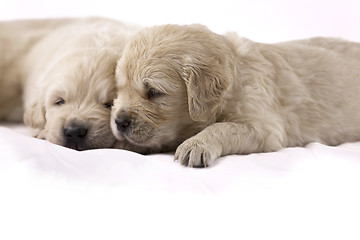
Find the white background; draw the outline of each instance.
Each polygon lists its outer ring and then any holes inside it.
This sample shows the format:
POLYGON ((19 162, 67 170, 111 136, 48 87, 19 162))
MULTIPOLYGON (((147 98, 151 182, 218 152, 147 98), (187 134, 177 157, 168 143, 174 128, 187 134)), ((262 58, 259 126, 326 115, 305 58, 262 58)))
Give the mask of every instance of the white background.
MULTIPOLYGON (((245 196, 184 195, 178 192, 172 194, 166 191, 142 192, 137 189, 118 189, 109 187, 77 184, 69 180, 68 184, 47 175, 44 181, 41 174, 39 179, 28 173, 28 166, 12 165, 10 160, 6 171, 0 171, 0 220, 0 236, 2 240, 23 239, 65 239, 69 240, 96 239, 132 239, 136 237, 140 239, 236 239, 241 236, 245 239, 328 239, 356 239, 359 235, 359 208, 357 182, 346 179, 347 174, 357 180, 358 162, 347 162, 343 170, 335 164, 299 160, 295 170, 284 172, 280 167, 268 170, 277 171, 289 182, 281 181, 273 189, 262 182, 269 182, 270 187, 278 178, 266 176, 254 164, 253 160, 248 160, 249 172, 242 165, 246 160, 235 161, 240 167, 234 170, 234 164, 225 170, 238 171, 245 180, 245 186, 258 186, 258 188, 241 189, 245 196), (326 165, 331 170, 327 169, 325 177, 321 173, 326 165), (342 170, 342 174, 333 176, 332 173, 342 170), (279 196, 288 196, 280 199, 279 196)), ((97 16, 108 17, 145 26, 169 23, 185 24, 200 23, 219 33, 235 30, 239 35, 261 42, 275 42, 315 36, 327 36, 340 37, 360 42, 360 0, 327 1, 305 0, 293 1, 289 0, 205 1, 186 0, 170 1, 150 0, 144 1, 130 0, 126 1, 116 0, 58 0, 54 1, 36 0, 0 0, 0 20, 8 20, 24 18, 70 17, 97 16)), ((201 173, 210 175, 221 168, 217 167, 201 173)), ((195 171, 188 176, 200 176, 195 171)), ((280 165, 287 167, 285 159, 280 165)), ((4 138, 3 142, 10 141, 4 138)))
POLYGON ((72 0, 0 0, 0 18, 4 19, 83 16, 101 16, 113 18, 145 26, 157 24, 174 23, 180 24, 199 23, 206 25, 216 32, 221 33, 228 31, 237 31, 240 35, 256 41, 273 42, 318 36, 330 36, 341 37, 360 42, 360 2, 356 0, 274 0, 270 1, 266 0, 224 0, 212 1, 180 0, 176 1, 166 0, 150 0, 146 1, 132 0, 82 0, 78 1, 72 0))

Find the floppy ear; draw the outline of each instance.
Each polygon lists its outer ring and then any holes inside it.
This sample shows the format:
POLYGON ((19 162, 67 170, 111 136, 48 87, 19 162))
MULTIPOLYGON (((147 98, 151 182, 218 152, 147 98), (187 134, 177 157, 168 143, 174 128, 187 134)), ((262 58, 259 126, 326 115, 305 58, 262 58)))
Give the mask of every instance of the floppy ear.
POLYGON ((186 71, 185 78, 185 82, 187 89, 188 101, 190 117, 195 121, 200 121, 204 122, 214 117, 214 116, 219 109, 223 103, 223 100, 225 93, 229 88, 230 77, 226 70, 226 66, 221 66, 217 63, 218 66, 204 65, 196 66, 195 67, 193 63, 192 66, 187 66, 183 69, 186 71))
POLYGON ((32 128, 41 128, 41 129, 45 127, 45 107, 42 102, 41 104, 39 101, 34 101, 30 106, 25 109, 24 118, 24 123, 28 126, 32 128))

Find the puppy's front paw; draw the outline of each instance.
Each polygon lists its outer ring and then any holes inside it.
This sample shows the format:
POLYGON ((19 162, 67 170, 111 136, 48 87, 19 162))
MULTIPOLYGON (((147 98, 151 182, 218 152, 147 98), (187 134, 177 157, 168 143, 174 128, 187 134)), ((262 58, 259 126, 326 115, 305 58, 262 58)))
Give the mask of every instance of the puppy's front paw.
POLYGON ((44 129, 36 128, 30 128, 31 135, 35 138, 37 138, 45 140, 45 131, 44 129))
POLYGON ((194 138, 190 138, 181 144, 177 149, 175 155, 175 160, 179 161, 183 165, 191 167, 206 167, 211 165, 220 155, 220 151, 218 151, 217 146, 213 146, 201 140, 194 138))

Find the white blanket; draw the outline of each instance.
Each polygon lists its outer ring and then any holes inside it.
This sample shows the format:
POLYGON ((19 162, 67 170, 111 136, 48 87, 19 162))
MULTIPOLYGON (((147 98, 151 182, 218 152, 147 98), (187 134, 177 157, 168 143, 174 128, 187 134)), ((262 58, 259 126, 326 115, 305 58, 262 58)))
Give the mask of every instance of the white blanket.
POLYGON ((316 143, 311 143, 305 148, 288 148, 272 153, 253 154, 240 156, 228 156, 220 158, 214 166, 202 169, 183 167, 173 160, 173 154, 157 154, 145 156, 131 152, 115 149, 90 150, 81 152, 55 145, 43 140, 31 138, 23 125, 7 125, 0 129, 0 239, 28 239, 28 236, 36 236, 36 239, 137 239, 225 239, 297 239, 359 239, 360 199, 360 142, 331 147, 316 143))

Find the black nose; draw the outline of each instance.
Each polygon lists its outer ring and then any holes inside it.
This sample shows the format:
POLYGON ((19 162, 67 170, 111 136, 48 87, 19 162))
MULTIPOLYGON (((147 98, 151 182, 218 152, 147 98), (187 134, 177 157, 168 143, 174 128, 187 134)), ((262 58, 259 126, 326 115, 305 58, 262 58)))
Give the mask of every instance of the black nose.
POLYGON ((131 124, 131 120, 127 117, 118 117, 120 118, 116 118, 115 121, 118 130, 124 132, 125 132, 127 128, 128 129, 131 124))
POLYGON ((78 143, 82 143, 85 139, 86 136, 88 132, 88 130, 85 126, 76 124, 72 124, 64 129, 64 134, 65 138, 68 143, 74 143, 74 144, 78 143))

